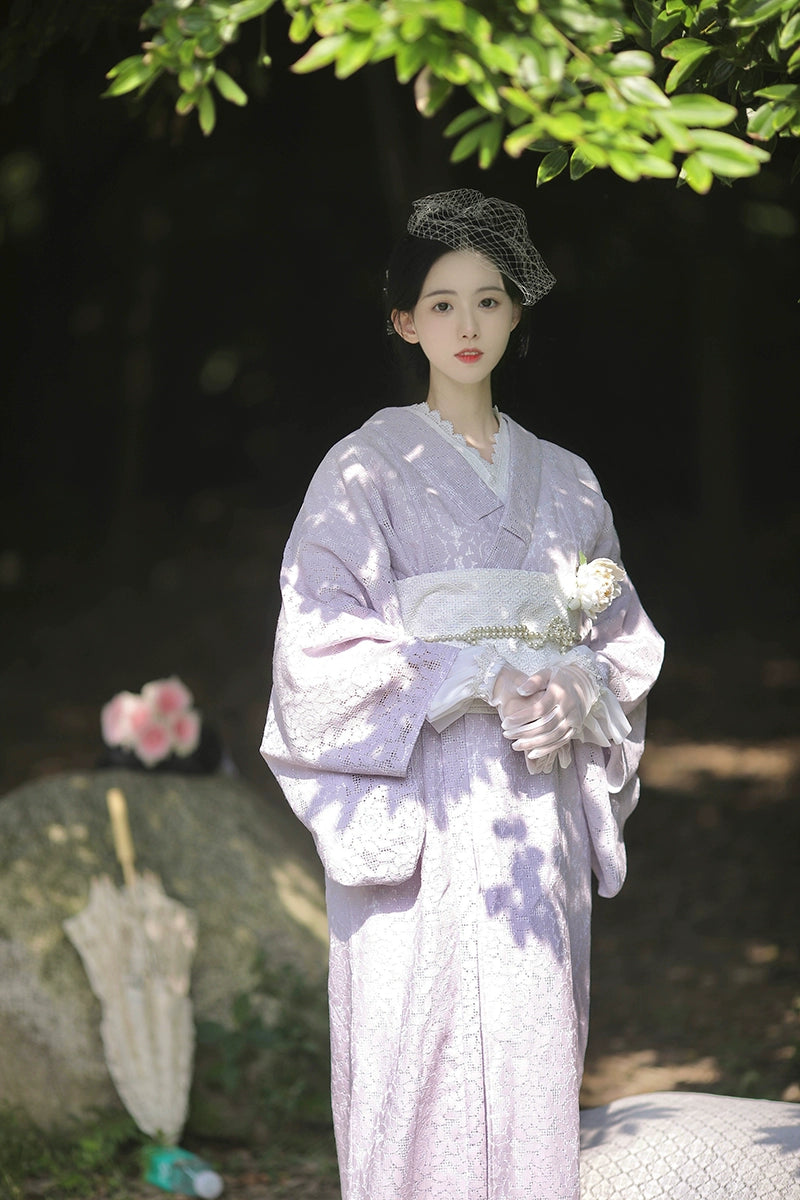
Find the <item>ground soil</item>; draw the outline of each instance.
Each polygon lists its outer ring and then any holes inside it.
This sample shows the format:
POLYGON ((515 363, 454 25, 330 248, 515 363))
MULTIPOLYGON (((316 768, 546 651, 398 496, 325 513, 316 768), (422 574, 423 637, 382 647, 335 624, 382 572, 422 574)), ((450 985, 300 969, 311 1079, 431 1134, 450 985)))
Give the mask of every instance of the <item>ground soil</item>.
MULTIPOLYGON (((624 1095, 670 1088, 800 1100, 800 970, 796 922, 800 869, 800 739, 796 727, 800 693, 800 653, 758 626, 741 634, 733 655, 727 638, 675 638, 651 706, 649 743, 643 767, 643 797, 628 829, 630 877, 618 899, 595 904, 592 1025, 583 1094, 585 1105, 603 1104, 624 1095)), ((152 556, 136 570, 120 572, 112 561, 71 561, 62 553, 25 565, 8 580, 5 626, 11 651, 0 668, 4 713, 2 792, 40 774, 93 765, 98 749, 99 707, 121 688, 139 689, 146 680, 175 673, 186 681, 221 734, 240 772, 265 790, 271 785, 256 753, 267 692, 269 646, 277 608, 277 563, 288 514, 265 514, 210 501, 193 515, 187 551, 152 556)), ((334 1199, 338 1196, 329 1142, 282 1160, 244 1147, 210 1147, 224 1171, 229 1200, 334 1199)), ((127 1196, 152 1200, 163 1192, 132 1183, 127 1196)), ((53 1196, 42 1179, 30 1182, 25 1196, 53 1196)))

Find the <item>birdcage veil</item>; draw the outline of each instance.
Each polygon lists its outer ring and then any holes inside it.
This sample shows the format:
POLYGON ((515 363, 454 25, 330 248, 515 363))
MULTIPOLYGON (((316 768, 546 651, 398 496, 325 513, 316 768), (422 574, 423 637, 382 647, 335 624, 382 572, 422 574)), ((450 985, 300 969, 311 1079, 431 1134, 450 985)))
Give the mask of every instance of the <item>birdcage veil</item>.
POLYGON ((415 201, 407 227, 408 233, 417 237, 439 242, 456 251, 471 250, 484 254, 519 288, 524 305, 530 306, 546 295, 555 283, 555 278, 530 240, 524 211, 518 206, 494 197, 486 197, 475 189, 457 189, 433 194, 415 201))

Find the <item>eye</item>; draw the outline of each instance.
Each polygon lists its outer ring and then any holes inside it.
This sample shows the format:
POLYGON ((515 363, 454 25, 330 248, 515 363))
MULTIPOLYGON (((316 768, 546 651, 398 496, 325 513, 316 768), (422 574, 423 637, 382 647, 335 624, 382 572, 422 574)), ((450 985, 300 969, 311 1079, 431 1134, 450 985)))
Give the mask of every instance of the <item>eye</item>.
POLYGON ((480 307, 489 309, 494 308, 498 306, 499 302, 498 300, 492 297, 483 297, 480 302, 480 307))
POLYGON ((433 312, 445 312, 450 309, 451 305, 446 301, 438 301, 433 307, 433 312))

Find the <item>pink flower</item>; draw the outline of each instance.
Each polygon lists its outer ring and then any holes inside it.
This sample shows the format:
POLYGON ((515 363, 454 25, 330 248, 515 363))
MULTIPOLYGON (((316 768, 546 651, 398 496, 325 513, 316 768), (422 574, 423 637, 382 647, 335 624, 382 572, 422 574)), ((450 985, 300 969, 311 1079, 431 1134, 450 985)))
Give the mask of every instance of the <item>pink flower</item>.
POLYGON ((200 739, 201 720, 197 712, 192 710, 180 714, 171 721, 172 746, 175 753, 181 757, 185 757, 191 754, 198 746, 200 739))
POLYGON ((201 717, 193 707, 193 696, 178 677, 173 677, 152 681, 144 685, 141 694, 120 691, 101 709, 101 728, 103 739, 110 747, 120 746, 133 752, 145 766, 150 767, 166 759, 173 753, 181 757, 189 757, 197 748, 200 741, 201 717))
POLYGON ((132 748, 142 762, 147 766, 152 766, 168 757, 172 749, 172 741, 169 730, 165 725, 156 719, 152 720, 140 730, 132 748))
POLYGON ((135 739, 135 733, 131 723, 134 712, 141 706, 141 697, 130 692, 125 691, 117 694, 101 709, 101 730, 103 739, 108 746, 126 746, 130 747, 135 739))
POLYGON ((150 706, 140 694, 131 695, 128 705, 128 719, 131 731, 132 741, 136 741, 142 731, 148 727, 154 717, 150 706))
POLYGON ((194 697, 178 677, 174 676, 166 679, 156 680, 145 684, 141 694, 143 699, 149 706, 152 713, 163 718, 168 718, 185 712, 191 708, 194 697))

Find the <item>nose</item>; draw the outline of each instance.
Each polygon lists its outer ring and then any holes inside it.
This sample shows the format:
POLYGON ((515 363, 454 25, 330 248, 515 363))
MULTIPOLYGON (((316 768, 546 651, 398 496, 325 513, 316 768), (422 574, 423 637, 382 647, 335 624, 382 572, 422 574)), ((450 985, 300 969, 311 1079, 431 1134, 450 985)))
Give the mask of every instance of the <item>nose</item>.
POLYGON ((466 311, 460 318, 460 327, 459 332, 461 337, 466 340, 471 340, 478 336, 477 322, 474 316, 470 311, 466 311))

